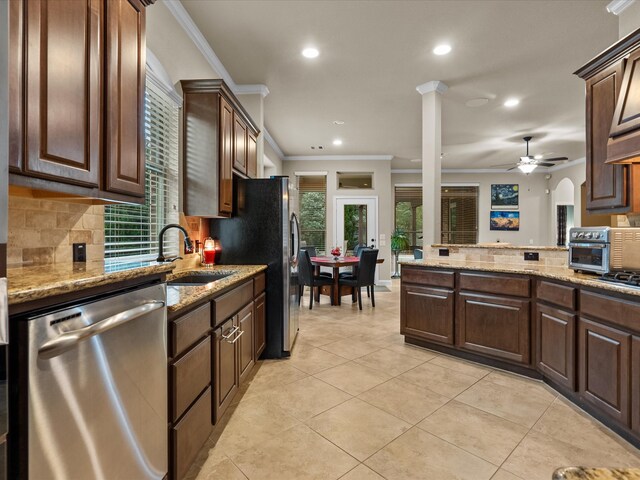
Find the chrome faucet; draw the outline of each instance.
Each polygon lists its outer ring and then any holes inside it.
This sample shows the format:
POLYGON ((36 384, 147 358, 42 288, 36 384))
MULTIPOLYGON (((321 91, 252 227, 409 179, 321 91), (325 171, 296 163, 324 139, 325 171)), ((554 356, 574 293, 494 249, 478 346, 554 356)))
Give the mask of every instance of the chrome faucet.
POLYGON ((187 231, 181 226, 177 224, 169 224, 162 228, 159 234, 159 253, 157 258, 157 262, 170 262, 176 260, 181 257, 170 258, 166 258, 163 254, 163 241, 164 233, 171 228, 175 228, 179 230, 183 233, 184 237, 184 247, 185 253, 192 253, 193 247, 187 231))

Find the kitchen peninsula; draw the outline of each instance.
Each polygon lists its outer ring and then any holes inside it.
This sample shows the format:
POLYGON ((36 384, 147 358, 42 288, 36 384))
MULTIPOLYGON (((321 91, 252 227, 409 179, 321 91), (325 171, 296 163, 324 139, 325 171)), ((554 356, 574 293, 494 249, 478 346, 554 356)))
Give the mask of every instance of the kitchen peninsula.
POLYGON ((402 263, 401 290, 401 330, 406 342, 515 372, 542 380, 636 445, 640 445, 640 290, 599 281, 596 276, 577 273, 568 268, 542 262, 524 262, 520 256, 511 263, 504 261, 504 252, 494 250, 496 261, 479 261, 483 256, 453 259, 434 257, 402 263))

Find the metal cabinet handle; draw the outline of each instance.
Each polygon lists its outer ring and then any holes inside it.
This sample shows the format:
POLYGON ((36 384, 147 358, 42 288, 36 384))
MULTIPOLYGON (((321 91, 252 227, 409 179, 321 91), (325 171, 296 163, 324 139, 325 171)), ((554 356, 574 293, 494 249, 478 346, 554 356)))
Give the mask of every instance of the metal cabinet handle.
POLYGON ((233 336, 240 328, 239 326, 234 326, 231 330, 227 335, 222 334, 222 339, 223 337, 226 341, 227 340, 233 336))
POLYGON ((71 349, 79 343, 91 337, 107 331, 154 311, 164 307, 166 302, 160 301, 152 301, 114 315, 85 327, 75 330, 63 333, 57 337, 48 341, 39 348, 38 352, 39 358, 49 359, 59 355, 71 349))
POLYGON ((240 331, 238 335, 237 335, 233 341, 226 340, 228 343, 233 344, 237 342, 240 337, 244 334, 244 331, 240 331))

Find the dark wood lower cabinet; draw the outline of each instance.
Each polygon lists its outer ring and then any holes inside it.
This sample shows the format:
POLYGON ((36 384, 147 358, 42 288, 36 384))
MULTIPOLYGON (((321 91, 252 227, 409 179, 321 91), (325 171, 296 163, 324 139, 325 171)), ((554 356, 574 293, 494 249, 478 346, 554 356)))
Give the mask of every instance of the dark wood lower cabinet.
POLYGON ((631 412, 632 410, 631 425, 632 429, 636 434, 640 435, 640 337, 634 336, 632 337, 631 376, 632 376, 631 383, 631 412))
POLYGON ((456 343, 460 348, 527 365, 530 361, 530 302, 529 300, 463 292, 459 292, 457 300, 457 313, 456 317, 457 335, 456 343))
POLYGON ((575 361, 575 331, 576 315, 571 313, 539 303, 536 309, 536 340, 537 350, 536 354, 537 366, 542 373, 558 383, 574 391, 576 386, 575 361))
POLYGON ((229 405, 238 389, 239 381, 237 355, 237 342, 234 342, 239 329, 237 316, 233 316, 214 331, 214 395, 213 418, 214 423, 218 422, 229 405))
POLYGON ((254 337, 255 359, 258 360, 266 346, 266 297, 265 293, 261 293, 256 299, 254 303, 254 337))
POLYGON ((454 340, 454 290, 410 285, 403 285, 401 296, 401 333, 407 335, 453 346, 454 340))
POLYGON ((197 400, 184 416, 175 426, 171 428, 171 437, 172 461, 171 474, 173 479, 180 479, 184 477, 210 434, 212 429, 211 422, 211 409, 212 399, 211 388, 208 388, 197 400))
POLYGON ((579 320, 578 339, 579 390, 582 398, 610 417, 624 425, 630 425, 629 391, 630 383, 631 334, 581 317, 579 320))
POLYGON ((238 334, 239 336, 237 341, 238 345, 239 379, 240 384, 250 372, 255 363, 254 330, 254 306, 252 302, 240 311, 238 315, 238 324, 240 328, 238 334))

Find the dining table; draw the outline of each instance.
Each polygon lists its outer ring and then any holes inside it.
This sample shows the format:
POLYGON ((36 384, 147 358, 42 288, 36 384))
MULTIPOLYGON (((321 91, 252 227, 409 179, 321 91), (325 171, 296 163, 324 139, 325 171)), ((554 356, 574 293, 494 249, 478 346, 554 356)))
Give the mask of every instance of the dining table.
MULTIPOLYGON (((341 296, 352 295, 353 291, 352 287, 344 286, 342 292, 339 285, 339 270, 343 267, 356 267, 358 264, 360 259, 356 256, 340 256, 336 257, 332 256, 315 256, 310 258, 311 262, 315 269, 315 274, 319 276, 321 267, 329 267, 333 269, 333 291, 332 305, 339 305, 340 303, 341 296)), ((316 292, 316 300, 318 300, 321 292, 321 288, 318 288, 316 292)), ((384 258, 378 258, 376 263, 380 264, 384 262, 384 258)))

